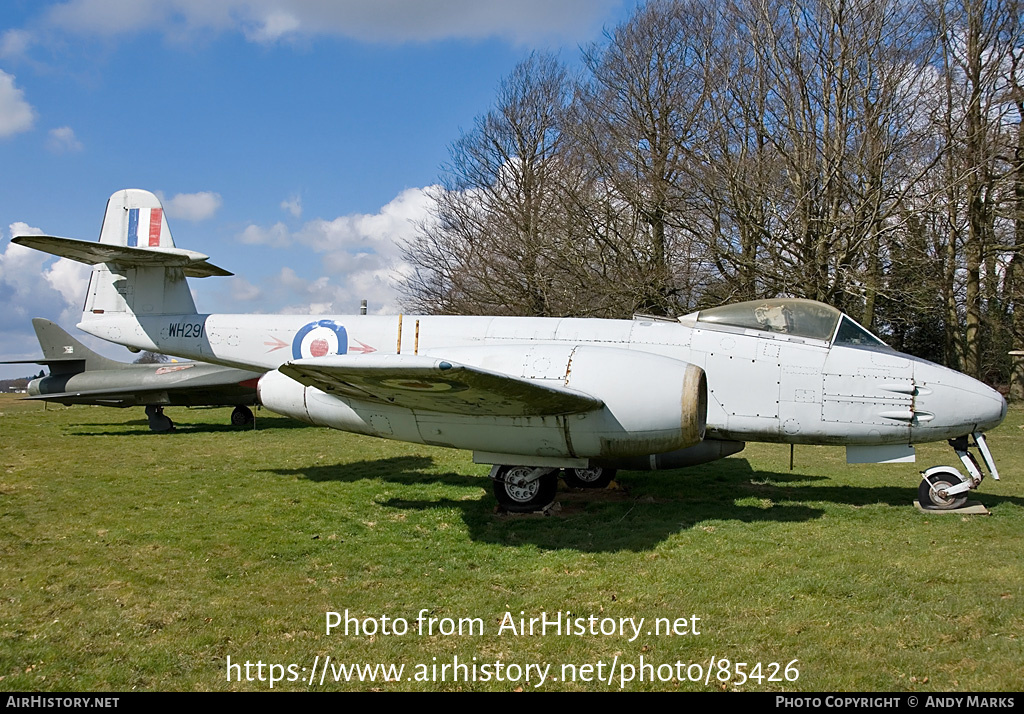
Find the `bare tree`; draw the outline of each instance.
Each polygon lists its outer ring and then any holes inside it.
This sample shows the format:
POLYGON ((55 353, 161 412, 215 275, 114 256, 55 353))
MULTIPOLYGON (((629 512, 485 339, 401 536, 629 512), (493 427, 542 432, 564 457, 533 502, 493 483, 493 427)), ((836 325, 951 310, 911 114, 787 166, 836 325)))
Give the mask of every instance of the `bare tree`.
POLYGON ((716 114, 722 119, 709 163, 718 179, 712 184, 725 189, 724 214, 736 238, 720 240, 718 245, 739 247, 721 256, 745 293, 786 293, 823 300, 860 313, 870 325, 883 270, 882 245, 885 234, 899 226, 902 199, 922 169, 907 162, 905 158, 926 136, 922 123, 914 120, 924 51, 918 18, 904 3, 857 0, 801 0, 797 2, 740 2, 729 6, 728 79, 719 83, 715 96, 716 114))
POLYGON ((613 248, 623 259, 618 279, 632 295, 635 310, 672 315, 695 301, 706 265, 702 242, 694 241, 694 227, 688 222, 693 170, 697 165, 695 147, 703 142, 710 85, 706 75, 708 54, 711 50, 715 15, 703 5, 655 0, 642 6, 633 17, 610 33, 605 44, 591 47, 583 56, 592 78, 578 95, 573 127, 576 138, 600 179, 593 184, 602 212, 618 214, 617 226, 622 229, 613 248))
POLYGON ((562 121, 573 88, 562 65, 551 55, 534 53, 501 82, 494 108, 477 119, 475 128, 452 145, 450 162, 445 168, 442 186, 434 192, 434 220, 422 226, 417 239, 406 247, 405 257, 417 270, 405 287, 406 303, 413 308, 432 312, 553 315, 575 312, 583 297, 566 276, 566 268, 580 262, 573 255, 586 247, 574 242, 565 214, 562 183, 573 175, 562 156, 562 121))
POLYGON ((1021 52, 1021 7, 1017 0, 964 0, 940 3, 936 8, 937 32, 942 39, 941 68, 945 83, 946 103, 939 124, 943 141, 946 193, 947 237, 945 258, 948 282, 946 287, 949 334, 947 341, 955 347, 954 354, 962 355, 962 368, 976 377, 986 371, 982 330, 987 317, 990 321, 990 335, 999 328, 991 320, 1002 312, 999 262, 1000 246, 1000 204, 1004 202, 1014 169, 1006 154, 1007 116, 1013 111, 1010 99, 1016 52, 1021 52), (962 311, 965 338, 959 347, 960 315, 962 311), (963 273, 963 296, 956 290, 959 274, 963 273))

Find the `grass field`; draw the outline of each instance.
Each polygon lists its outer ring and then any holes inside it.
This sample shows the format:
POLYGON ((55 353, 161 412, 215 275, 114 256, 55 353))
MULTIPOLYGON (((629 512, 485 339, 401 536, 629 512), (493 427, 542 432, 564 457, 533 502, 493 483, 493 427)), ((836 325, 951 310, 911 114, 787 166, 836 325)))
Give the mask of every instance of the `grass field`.
POLYGON ((2 396, 0 414, 0 690, 269 690, 270 663, 281 665, 274 689, 530 690, 547 664, 543 690, 761 690, 1020 691, 1024 672, 1024 411, 1014 410, 989 439, 1004 481, 986 480, 976 498, 991 510, 991 516, 927 515, 913 509, 920 468, 956 460, 945 443, 920 447, 917 465, 847 466, 842 448, 798 447, 792 473, 788 447, 755 445, 728 460, 683 471, 621 474, 621 490, 561 491, 554 515, 509 516, 497 512, 484 466, 471 464, 470 454, 378 440, 310 427, 262 411, 254 431, 227 427, 229 410, 168 410, 179 427, 175 434, 151 434, 140 410, 44 407, 2 396), (598 625, 645 617, 641 634, 522 634, 499 628, 506 611, 517 617, 569 617, 598 625), (360 620, 408 622, 408 634, 325 632, 328 611, 347 612, 360 620), (404 665, 398 680, 334 682, 331 664, 404 665), (699 634, 656 634, 656 617, 696 625, 699 634), (436 618, 434 634, 416 632, 417 616, 436 618), (464 634, 440 634, 435 628, 461 620, 464 634), (478 671, 447 669, 457 659, 478 671), (331 657, 323 685, 319 669, 331 657))

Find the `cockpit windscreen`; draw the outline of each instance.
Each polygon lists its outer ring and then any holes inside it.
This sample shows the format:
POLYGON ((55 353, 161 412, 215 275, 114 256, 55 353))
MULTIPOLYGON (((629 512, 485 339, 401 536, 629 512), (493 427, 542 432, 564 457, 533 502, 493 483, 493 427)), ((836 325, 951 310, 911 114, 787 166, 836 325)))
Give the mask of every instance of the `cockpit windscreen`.
POLYGON ((810 338, 825 341, 831 340, 842 314, 837 309, 816 301, 790 298, 760 300, 731 304, 700 311, 697 317, 697 323, 720 324, 810 338))
POLYGON ((831 341, 835 337, 835 344, 855 345, 888 348, 883 342, 834 307, 812 300, 789 298, 751 301, 725 305, 700 311, 695 320, 710 327, 717 324, 826 341, 831 341))

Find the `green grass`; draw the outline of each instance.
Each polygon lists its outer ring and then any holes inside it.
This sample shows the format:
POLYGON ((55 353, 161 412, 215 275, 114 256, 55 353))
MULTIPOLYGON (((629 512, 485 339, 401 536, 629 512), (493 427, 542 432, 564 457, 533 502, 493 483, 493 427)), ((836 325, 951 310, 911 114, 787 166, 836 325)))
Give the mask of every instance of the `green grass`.
MULTIPOLYGON (((756 445, 725 461, 683 471, 622 474, 620 490, 559 492, 560 510, 548 517, 498 514, 484 466, 471 464, 470 454, 384 441, 309 427, 262 411, 255 432, 228 428, 228 410, 170 410, 179 431, 163 435, 149 433, 140 410, 57 408, 1 397, 0 413, 0 690, 268 690, 269 682, 227 681, 226 659, 312 667, 316 656, 336 662, 405 664, 403 682, 324 683, 323 689, 531 689, 524 682, 409 682, 415 666, 464 661, 553 664, 545 690, 618 690, 620 682, 561 682, 562 664, 628 663, 708 663, 711 657, 756 664, 799 662, 796 682, 749 681, 746 690, 1018 691, 1024 662, 1024 411, 1015 410, 989 440, 1005 480, 986 480, 977 496, 992 516, 926 515, 913 509, 920 468, 956 460, 945 443, 920 447, 918 464, 847 466, 842 448, 797 447, 795 471, 788 471, 789 447, 756 445), (530 617, 570 610, 574 617, 699 618, 700 635, 627 637, 496 634, 505 611, 530 617), (347 610, 360 618, 415 618, 423 608, 436 618, 481 618, 485 635, 326 635, 325 612, 347 610)), ((712 679, 711 685, 684 681, 628 683, 628 690, 730 688, 712 679)), ((274 689, 310 690, 304 681, 277 683, 274 689)))

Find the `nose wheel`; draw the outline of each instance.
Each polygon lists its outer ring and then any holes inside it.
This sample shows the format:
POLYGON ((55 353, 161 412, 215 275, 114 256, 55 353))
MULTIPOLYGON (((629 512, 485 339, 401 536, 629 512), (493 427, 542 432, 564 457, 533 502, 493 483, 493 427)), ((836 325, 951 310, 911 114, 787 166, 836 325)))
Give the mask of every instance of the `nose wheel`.
POLYGON ((919 502, 923 508, 938 510, 955 510, 963 507, 967 501, 967 495, 954 495, 949 492, 963 482, 960 474, 954 468, 947 472, 938 471, 929 479, 922 480, 919 485, 918 494, 919 502))
POLYGON ((999 474, 983 433, 978 432, 971 435, 971 439, 966 435, 949 441, 967 471, 966 477, 953 467, 944 466, 934 467, 923 472, 918 494, 920 504, 923 508, 935 510, 954 510, 962 508, 966 505, 968 492, 977 488, 985 477, 982 467, 970 450, 973 447, 977 448, 984 466, 995 480, 999 480, 999 474))

